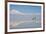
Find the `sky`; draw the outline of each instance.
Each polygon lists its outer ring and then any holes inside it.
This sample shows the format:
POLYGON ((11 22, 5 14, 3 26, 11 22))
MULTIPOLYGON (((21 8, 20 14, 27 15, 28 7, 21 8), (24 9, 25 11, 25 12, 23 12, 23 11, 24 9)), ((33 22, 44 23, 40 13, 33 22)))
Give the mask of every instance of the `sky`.
POLYGON ((16 5, 10 4, 10 10, 14 9, 24 13, 32 13, 32 12, 36 13, 40 13, 41 11, 41 6, 37 6, 25 5, 16 5))
MULTIPOLYGON (((27 5, 15 5, 11 4, 10 6, 10 10, 14 9, 20 12, 25 13, 29 13, 27 14, 31 13, 30 14, 33 12, 34 13, 40 13, 41 11, 41 6, 33 6, 29 5, 31 6, 27 5)), ((16 19, 20 19, 21 17, 22 16, 17 16, 14 14, 10 14, 10 19, 11 21, 15 21, 16 19)), ((38 15, 37 16, 38 18, 38 15)), ((40 16, 39 15, 39 17, 40 17, 40 16)))

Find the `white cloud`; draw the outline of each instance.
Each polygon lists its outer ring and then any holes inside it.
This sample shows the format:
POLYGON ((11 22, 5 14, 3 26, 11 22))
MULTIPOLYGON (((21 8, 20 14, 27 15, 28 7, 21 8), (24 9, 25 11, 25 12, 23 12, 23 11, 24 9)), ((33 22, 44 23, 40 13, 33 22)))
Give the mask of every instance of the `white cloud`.
POLYGON ((17 10, 13 9, 14 10, 11 10, 10 14, 22 15, 23 15, 25 14, 17 10))

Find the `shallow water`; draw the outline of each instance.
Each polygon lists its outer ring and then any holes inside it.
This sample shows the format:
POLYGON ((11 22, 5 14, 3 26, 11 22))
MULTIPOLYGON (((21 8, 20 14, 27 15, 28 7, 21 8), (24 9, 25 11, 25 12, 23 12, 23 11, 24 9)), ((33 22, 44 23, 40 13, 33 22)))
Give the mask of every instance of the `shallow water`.
MULTIPOLYGON (((41 22, 36 22, 38 23, 34 22, 25 22, 18 25, 13 26, 15 27, 10 26, 10 29, 19 29, 30 28, 40 28, 41 26, 41 22)), ((31 20, 33 16, 30 15, 26 16, 22 16, 10 15, 10 23, 13 23, 14 23, 14 20, 16 25, 18 23, 20 23, 20 21, 33 21, 31 20)), ((41 16, 40 15, 36 15, 36 21, 40 21, 41 19, 40 20, 41 16)), ((14 25, 14 24, 13 24, 13 25, 14 25)))
POLYGON ((28 22, 30 23, 27 22, 26 23, 22 23, 12 28, 11 26, 11 29, 19 29, 30 28, 40 28, 41 27, 41 23, 32 23, 28 22))

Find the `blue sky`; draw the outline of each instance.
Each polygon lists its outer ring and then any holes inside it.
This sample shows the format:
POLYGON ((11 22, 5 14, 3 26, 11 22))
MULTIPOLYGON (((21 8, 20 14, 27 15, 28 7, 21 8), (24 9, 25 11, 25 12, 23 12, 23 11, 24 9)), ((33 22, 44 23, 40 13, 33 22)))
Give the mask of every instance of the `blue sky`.
MULTIPOLYGON (((24 13, 32 13, 32 12, 36 13, 40 13, 41 11, 41 6, 33 6, 29 5, 31 6, 27 5, 15 5, 11 4, 10 7, 11 10, 14 9, 24 13)), ((14 19, 19 18, 18 17, 20 16, 17 16, 13 14, 14 15, 9 15, 11 16, 10 19, 14 21, 14 19), (15 17, 16 17, 16 18, 15 18, 15 17)))
POLYGON ((41 6, 33 6, 29 5, 31 6, 27 5, 16 5, 10 4, 10 9, 14 9, 24 13, 32 13, 32 12, 36 13, 40 13, 41 11, 41 6))

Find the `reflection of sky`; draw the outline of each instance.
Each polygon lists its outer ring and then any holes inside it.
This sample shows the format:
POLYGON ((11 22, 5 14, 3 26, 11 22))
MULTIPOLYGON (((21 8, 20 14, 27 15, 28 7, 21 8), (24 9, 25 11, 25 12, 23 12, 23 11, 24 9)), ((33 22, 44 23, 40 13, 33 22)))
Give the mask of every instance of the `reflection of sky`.
POLYGON ((21 5, 15 5, 11 4, 10 7, 10 9, 14 9, 24 13, 32 13, 30 12, 39 13, 41 10, 41 6, 33 6, 29 5, 31 6, 21 5))

